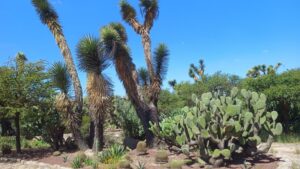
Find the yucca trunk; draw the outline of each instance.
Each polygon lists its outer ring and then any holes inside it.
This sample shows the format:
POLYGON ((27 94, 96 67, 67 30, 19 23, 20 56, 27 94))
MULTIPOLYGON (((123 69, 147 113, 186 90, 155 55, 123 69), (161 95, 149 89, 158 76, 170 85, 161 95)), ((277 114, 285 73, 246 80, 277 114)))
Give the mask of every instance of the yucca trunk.
POLYGON ((115 63, 116 72, 122 81, 124 85, 127 94, 131 102, 135 108, 136 112, 142 123, 148 145, 152 145, 154 138, 154 137, 153 133, 149 130, 150 126, 149 122, 158 123, 158 118, 156 108, 153 104, 150 108, 147 104, 146 104, 142 97, 143 97, 140 92, 139 94, 137 82, 137 73, 135 69, 135 65, 133 64, 131 59, 126 53, 121 50, 116 54, 115 63))
POLYGON ((70 75, 74 89, 75 95, 75 110, 74 115, 75 115, 77 120, 75 121, 71 121, 71 130, 77 144, 81 150, 84 150, 88 148, 87 144, 84 141, 83 137, 80 132, 80 128, 82 120, 82 109, 83 103, 82 94, 82 90, 78 75, 75 66, 71 53, 64 36, 60 27, 57 22, 53 21, 49 21, 48 20, 47 25, 52 33, 59 48, 64 58, 67 68, 68 72, 70 75))
POLYGON ((150 76, 150 81, 153 82, 155 77, 153 67, 151 53, 151 40, 149 36, 149 33, 144 31, 143 31, 141 35, 142 35, 142 42, 144 50, 145 57, 148 71, 150 76))
POLYGON ((103 148, 104 144, 104 133, 103 129, 104 119, 106 109, 105 105, 107 94, 105 89, 106 85, 103 80, 104 79, 101 79, 100 75, 96 73, 88 73, 87 85, 87 89, 89 105, 89 110, 91 114, 92 119, 94 123, 94 134, 93 149, 96 153, 103 148))

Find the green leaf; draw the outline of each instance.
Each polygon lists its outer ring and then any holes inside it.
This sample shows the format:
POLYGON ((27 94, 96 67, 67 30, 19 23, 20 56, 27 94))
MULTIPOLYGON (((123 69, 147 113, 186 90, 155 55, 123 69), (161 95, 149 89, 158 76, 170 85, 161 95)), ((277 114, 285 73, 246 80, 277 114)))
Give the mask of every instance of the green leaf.
POLYGON ((273 121, 275 121, 277 119, 278 115, 279 114, 275 111, 272 111, 271 114, 273 121))
POLYGON ((207 138, 211 137, 210 136, 209 132, 206 130, 201 130, 201 136, 206 139, 207 138))
POLYGON ((215 149, 212 154, 213 159, 214 158, 218 158, 221 154, 221 151, 219 149, 215 149))
POLYGON ((260 123, 261 125, 265 123, 266 119, 266 116, 264 116, 260 118, 260 123))
POLYGON ((231 153, 229 149, 223 149, 221 152, 221 154, 226 158, 224 159, 228 159, 226 160, 230 159, 231 155, 231 153))
POLYGON ((200 123, 201 128, 205 129, 206 125, 206 121, 204 117, 202 116, 201 115, 198 119, 199 125, 200 123))

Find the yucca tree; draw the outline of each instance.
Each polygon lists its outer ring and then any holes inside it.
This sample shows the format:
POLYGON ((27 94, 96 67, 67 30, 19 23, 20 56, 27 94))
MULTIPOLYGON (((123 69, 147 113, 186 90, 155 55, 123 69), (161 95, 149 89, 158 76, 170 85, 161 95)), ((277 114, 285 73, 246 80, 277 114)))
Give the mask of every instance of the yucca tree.
POLYGON ((91 36, 86 36, 80 40, 77 46, 77 53, 80 69, 87 73, 87 92, 88 96, 89 112, 90 112, 95 126, 94 133, 94 139, 93 148, 97 155, 99 150, 102 150, 104 143, 104 134, 103 136, 104 129, 104 125, 105 115, 107 115, 111 109, 112 105, 112 96, 113 94, 112 89, 112 85, 107 77, 102 73, 108 66, 107 57, 102 53, 100 43, 98 39, 91 36))
MULTIPOLYGON (((40 18, 41 22, 47 26, 53 35, 58 46, 63 56, 69 73, 71 78, 75 94, 75 110, 74 114, 78 120, 77 123, 79 124, 75 124, 72 126, 80 126, 81 124, 82 112, 83 101, 82 96, 82 90, 80 82, 70 50, 64 36, 62 28, 58 20, 58 16, 56 12, 52 6, 48 1, 49 0, 32 0, 32 3, 36 10, 36 11, 40 18)), ((77 133, 73 133, 75 139, 80 149, 84 149, 83 150, 87 148, 87 146, 83 140, 82 136, 80 132, 75 132, 77 133)), ((74 131, 81 131, 78 129, 74 129, 74 131)))
POLYGON ((189 76, 195 80, 195 81, 199 81, 200 78, 201 82, 205 82, 206 78, 205 80, 205 68, 204 61, 205 60, 201 59, 199 61, 199 67, 197 67, 193 64, 190 65, 189 74, 189 76))
MULTIPOLYGON (((144 50, 145 58, 148 71, 150 79, 150 85, 149 89, 152 91, 149 94, 150 102, 155 106, 152 106, 153 109, 157 109, 157 102, 160 91, 161 82, 162 80, 157 73, 154 63, 156 58, 153 58, 151 54, 151 43, 150 32, 153 26, 155 18, 157 19, 159 11, 158 0, 140 0, 139 3, 143 18, 143 24, 138 21, 136 12, 134 8, 125 0, 121 0, 120 4, 122 17, 134 30, 138 34, 142 37, 142 43, 144 50)), ((162 52, 169 53, 165 45, 159 45, 158 49, 162 50, 158 52, 162 52)), ((161 65, 166 65, 166 63, 162 63, 161 65)), ((161 58, 166 61, 165 57, 161 58)), ((154 54, 157 52, 155 50, 154 54)))
POLYGON ((147 103, 144 99, 143 93, 141 92, 140 87, 138 81, 138 74, 135 65, 132 61, 129 50, 126 43, 127 41, 127 36, 124 28, 121 24, 113 23, 107 26, 106 26, 101 29, 101 41, 106 54, 112 57, 114 62, 115 68, 118 75, 123 84, 127 94, 136 111, 138 116, 141 120, 145 132, 146 138, 148 145, 152 145, 154 137, 153 133, 149 129, 150 125, 149 122, 158 123, 157 111, 153 110, 147 103))
POLYGON ((277 63, 275 66, 271 65, 270 65, 267 67, 264 63, 263 65, 259 65, 255 66, 252 68, 247 72, 247 76, 250 77, 254 78, 258 77, 262 75, 275 75, 278 70, 282 64, 281 63, 277 63))

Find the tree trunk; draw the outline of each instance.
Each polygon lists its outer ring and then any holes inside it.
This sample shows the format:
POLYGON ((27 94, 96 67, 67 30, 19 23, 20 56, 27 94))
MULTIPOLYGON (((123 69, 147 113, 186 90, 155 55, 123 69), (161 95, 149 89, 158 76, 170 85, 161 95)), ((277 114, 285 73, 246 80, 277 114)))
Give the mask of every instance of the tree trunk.
POLYGON ((21 147, 20 132, 20 122, 19 124, 20 118, 20 112, 16 112, 15 116, 15 120, 16 134, 16 149, 17 153, 21 153, 21 147))
MULTIPOLYGON (((90 148, 93 148, 94 139, 95 135, 95 126, 93 120, 91 120, 89 130, 89 143, 88 143, 90 148)), ((90 117, 92 117, 91 115, 90 117)))
POLYGON ((149 36, 149 32, 146 32, 145 29, 142 33, 142 42, 144 50, 145 57, 148 71, 150 76, 151 84, 154 80, 155 76, 153 67, 152 63, 151 50, 151 40, 149 36))
POLYGON ((68 72, 70 75, 75 94, 75 111, 74 115, 77 117, 71 119, 76 119, 76 121, 72 122, 72 132, 76 142, 81 150, 86 150, 88 147, 83 138, 80 132, 80 128, 82 119, 82 110, 83 102, 82 89, 78 75, 71 53, 64 36, 60 25, 55 21, 48 21, 47 24, 50 30, 54 36, 56 42, 64 58, 68 72))
POLYGON ((98 154, 99 150, 99 123, 98 121, 100 120, 95 120, 94 123, 95 128, 94 131, 94 136, 93 149, 96 154, 98 154))

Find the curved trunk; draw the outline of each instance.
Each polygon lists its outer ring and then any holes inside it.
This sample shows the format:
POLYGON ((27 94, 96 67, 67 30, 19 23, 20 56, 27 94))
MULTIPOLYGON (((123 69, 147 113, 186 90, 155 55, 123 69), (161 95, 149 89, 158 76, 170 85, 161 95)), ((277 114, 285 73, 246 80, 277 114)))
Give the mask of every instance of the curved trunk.
POLYGON ((84 150, 88 148, 87 144, 84 141, 83 137, 80 132, 80 128, 82 120, 82 109, 83 103, 82 94, 82 90, 80 82, 75 66, 71 53, 61 29, 60 25, 55 21, 49 21, 47 24, 50 30, 54 36, 56 42, 64 58, 67 68, 68 72, 70 75, 75 94, 75 111, 74 115, 77 117, 72 119, 77 119, 76 121, 72 121, 71 127, 72 133, 78 145, 81 150, 84 150))
POLYGON ((127 53, 121 50, 116 54, 115 61, 115 65, 116 71, 124 86, 127 94, 137 113, 137 114, 141 121, 145 132, 147 143, 148 145, 152 145, 154 139, 154 135, 153 134, 149 129, 150 125, 149 122, 158 123, 158 118, 156 108, 154 104, 147 105, 143 99, 141 93, 139 93, 136 74, 135 66, 132 62, 131 58, 129 57, 127 53))

